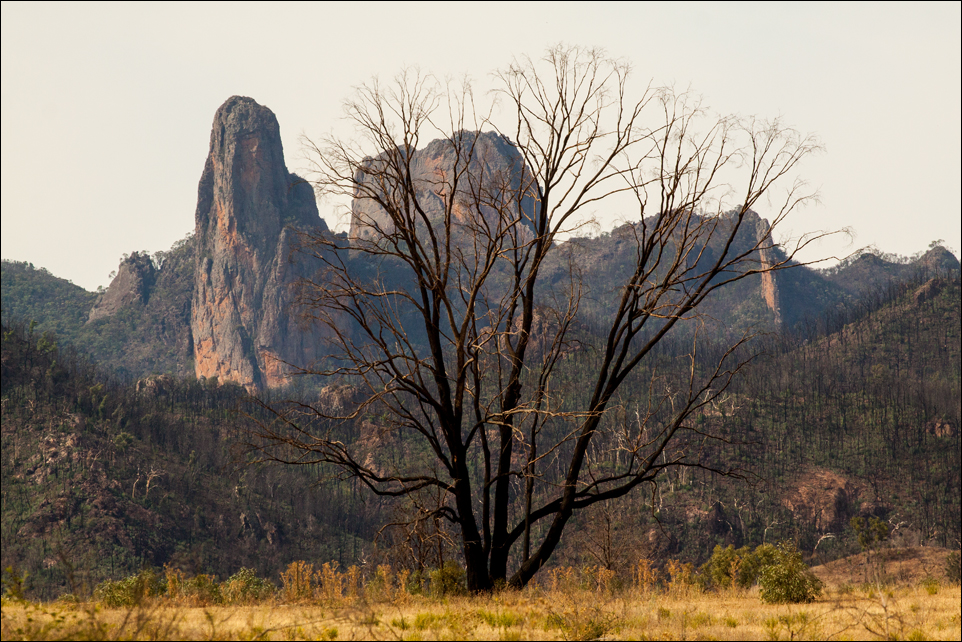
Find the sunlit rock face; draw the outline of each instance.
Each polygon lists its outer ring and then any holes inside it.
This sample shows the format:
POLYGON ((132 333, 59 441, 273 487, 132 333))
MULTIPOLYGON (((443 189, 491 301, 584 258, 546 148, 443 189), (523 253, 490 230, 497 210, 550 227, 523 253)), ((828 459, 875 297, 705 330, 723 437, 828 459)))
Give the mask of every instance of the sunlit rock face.
POLYGON ((284 384, 289 371, 284 362, 305 366, 316 359, 322 343, 314 330, 302 326, 292 308, 293 292, 290 286, 300 275, 309 275, 310 267, 292 261, 292 249, 297 239, 294 229, 320 232, 328 230, 319 216, 311 187, 286 169, 278 123, 272 111, 249 98, 233 96, 218 109, 214 119, 207 161, 200 181, 195 221, 196 249, 196 276, 191 320, 196 376, 236 382, 252 390, 284 384))

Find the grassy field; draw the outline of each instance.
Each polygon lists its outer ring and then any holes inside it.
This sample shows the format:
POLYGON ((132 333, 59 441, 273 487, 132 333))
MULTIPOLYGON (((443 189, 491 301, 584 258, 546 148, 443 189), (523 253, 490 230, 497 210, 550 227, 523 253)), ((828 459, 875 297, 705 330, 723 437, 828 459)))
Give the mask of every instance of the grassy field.
POLYGON ((491 596, 435 598, 393 590, 379 599, 346 597, 285 602, 279 597, 251 605, 192 606, 165 598, 148 598, 132 608, 107 608, 99 604, 61 601, 41 605, 5 597, 2 606, 2 639, 260 639, 283 640, 316 639, 393 639, 416 640, 441 639, 720 639, 909 639, 957 640, 962 638, 960 588, 929 581, 912 586, 888 587, 877 584, 828 588, 817 602, 804 605, 768 605, 761 603, 756 589, 704 592, 689 586, 652 590, 629 589, 618 591, 561 586, 501 592, 491 596))

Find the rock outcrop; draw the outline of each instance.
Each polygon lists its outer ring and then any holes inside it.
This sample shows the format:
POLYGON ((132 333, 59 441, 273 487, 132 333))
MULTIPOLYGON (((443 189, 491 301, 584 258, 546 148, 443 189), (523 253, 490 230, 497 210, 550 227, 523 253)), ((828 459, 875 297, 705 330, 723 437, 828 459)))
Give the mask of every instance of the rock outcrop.
POLYGON ((913 260, 885 255, 879 255, 869 251, 864 252, 855 259, 842 262, 828 278, 852 295, 858 296, 883 290, 895 283, 913 280, 919 280, 926 277, 949 276, 959 271, 960 265, 955 256, 943 247, 935 246, 913 260))
POLYGON ((813 468, 802 475, 798 481, 796 487, 788 490, 782 496, 781 503, 792 512, 798 522, 812 524, 818 533, 837 532, 847 527, 850 518, 855 514, 855 505, 859 492, 853 483, 838 474, 826 469, 813 468))
POLYGON ((293 295, 290 285, 310 268, 291 262, 296 234, 292 228, 320 232, 328 229, 319 216, 312 188, 286 168, 277 120, 272 112, 249 98, 233 96, 217 110, 213 124, 209 154, 200 183, 195 221, 196 265, 192 317, 192 329, 196 376, 236 382, 252 389, 277 386, 285 382, 288 371, 285 362, 307 365, 317 358, 323 342, 314 330, 304 328, 291 311, 293 295))
MULTIPOLYGON (((508 221, 520 219, 521 226, 530 228, 535 207, 536 186, 531 170, 525 170, 524 159, 513 143, 496 132, 479 133, 460 131, 450 139, 435 140, 422 149, 413 151, 410 161, 412 181, 417 191, 418 203, 433 223, 443 221, 445 201, 456 181, 457 192, 451 214, 455 225, 466 226, 477 220, 480 212, 494 229, 508 221)), ((375 239, 395 230, 389 214, 369 196, 379 193, 380 186, 393 184, 398 172, 390 166, 402 159, 395 156, 384 154, 368 161, 367 171, 360 172, 356 179, 361 187, 355 190, 349 236, 353 239, 375 239)))
POLYGON ((921 268, 927 270, 931 273, 936 274, 952 273, 960 270, 960 263, 953 253, 943 247, 936 245, 930 249, 918 259, 918 263, 921 268))
POLYGON ((174 244, 170 250, 161 254, 162 259, 155 284, 145 311, 147 326, 151 327, 151 336, 155 344, 163 346, 168 354, 168 363, 174 362, 177 366, 167 371, 183 376, 192 374, 193 349, 191 331, 191 309, 194 286, 195 258, 193 237, 188 237, 174 244))
MULTIPOLYGON (((779 288, 777 286, 775 273, 768 271, 761 273, 760 292, 772 316, 775 325, 781 327, 783 322, 781 311, 779 288)), ((767 270, 779 261, 776 248, 763 243, 763 247, 759 251, 760 269, 767 270)), ((756 216, 756 237, 759 241, 768 235, 770 228, 767 220, 756 216)))
POLYGON ((175 244, 170 251, 157 253, 153 259, 145 253, 135 252, 123 259, 115 277, 106 291, 100 296, 89 314, 87 323, 99 322, 98 333, 106 335, 123 344, 123 348, 114 351, 113 359, 121 352, 125 372, 133 374, 165 372, 182 376, 192 374, 190 365, 193 358, 190 321, 191 317, 191 302, 194 285, 194 257, 192 240, 188 238, 175 244))
POLYGON ((114 315, 121 309, 132 304, 138 303, 146 305, 157 278, 157 271, 149 255, 145 253, 134 252, 130 256, 123 259, 114 278, 107 289, 95 303, 90 312, 87 323, 114 315))
MULTIPOLYGON (((122 261, 117 275, 89 312, 87 322, 114 323, 113 336, 126 336, 120 323, 132 319, 140 334, 125 341, 124 367, 131 373, 171 372, 240 383, 252 390, 283 385, 288 379, 291 364, 307 366, 327 355, 325 333, 296 315, 292 285, 319 267, 292 260, 298 237, 294 230, 325 233, 310 186, 286 169, 277 120, 272 112, 249 98, 235 96, 227 100, 215 113, 208 156, 199 185, 194 235, 154 259, 137 251, 122 261)), ((442 224, 450 192, 456 189, 451 213, 456 234, 487 234, 512 224, 529 238, 538 188, 517 147, 498 133, 457 132, 452 138, 433 141, 420 150, 396 151, 397 160, 409 160, 418 201, 430 226, 442 224)), ((700 310, 718 332, 740 332, 748 328, 790 326, 865 291, 922 273, 937 276, 959 270, 958 260, 946 249, 937 246, 912 263, 891 263, 868 253, 827 275, 803 268, 748 276, 707 300, 700 310)), ((538 305, 558 294, 563 297, 575 286, 582 290, 581 317, 603 323, 621 284, 634 269, 637 258, 637 222, 594 238, 572 239, 550 255, 541 270, 545 286, 538 305)), ((381 195, 392 158, 388 152, 366 160, 358 176, 347 242, 356 246, 393 233, 392 219, 372 197, 381 195)), ((768 229, 768 222, 749 210, 731 247, 730 256, 745 253, 748 269, 767 268, 785 259, 780 248, 752 249, 768 229)), ((405 270, 383 272, 358 251, 348 258, 348 268, 362 279, 371 269, 391 287, 406 288, 405 270)), ((698 268, 708 268, 724 248, 715 239, 698 252, 698 268)), ((941 282, 937 278, 916 291, 917 306, 938 294, 941 282)), ((495 269, 489 281, 494 290, 504 283, 504 277, 495 269)), ((551 335, 550 326, 543 318, 535 324, 539 334, 551 335)), ((351 334, 347 319, 338 332, 351 334)), ((460 251, 470 251, 470 243, 461 243, 460 251)))
POLYGON ((916 307, 920 306, 925 302, 938 296, 947 284, 946 280, 936 277, 926 282, 913 293, 913 302, 916 307))

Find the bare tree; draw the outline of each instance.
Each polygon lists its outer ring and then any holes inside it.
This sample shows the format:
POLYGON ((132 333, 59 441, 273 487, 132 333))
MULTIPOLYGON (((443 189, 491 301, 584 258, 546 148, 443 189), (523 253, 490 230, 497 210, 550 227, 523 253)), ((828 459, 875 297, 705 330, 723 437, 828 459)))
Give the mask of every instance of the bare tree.
POLYGON ((401 74, 393 85, 366 84, 346 109, 359 134, 354 141, 331 139, 312 146, 318 192, 353 198, 351 238, 331 234, 306 239, 308 249, 326 266, 302 291, 301 302, 327 329, 337 352, 331 365, 299 370, 352 384, 355 398, 348 404, 293 402, 266 405, 274 419, 262 423, 254 443, 262 459, 292 464, 327 464, 382 496, 404 496, 434 489, 442 500, 419 520, 442 517, 460 533, 469 589, 482 592, 500 584, 523 587, 553 554, 574 511, 624 495, 672 469, 702 468, 726 475, 736 471, 705 460, 704 440, 720 437, 698 428, 693 420, 702 409, 721 400, 727 384, 749 358, 743 337, 732 340, 708 369, 696 362, 698 308, 712 292, 741 279, 790 267, 795 252, 776 249, 774 230, 809 194, 792 178, 799 162, 818 145, 777 122, 714 117, 689 95, 648 87, 637 99, 629 96, 628 67, 596 50, 556 47, 539 62, 524 58, 498 74, 497 104, 511 115, 509 128, 477 110, 469 86, 454 91, 418 73, 401 74), (618 195, 636 210, 627 230, 634 248, 633 268, 621 284, 610 289, 602 331, 589 331, 577 324, 583 291, 577 255, 563 238, 618 195), (690 326, 694 338, 685 377, 668 378, 645 368, 645 396, 630 413, 618 392, 676 326, 690 326), (448 161, 425 173, 428 159, 417 151, 427 138, 438 138, 448 161), (763 197, 775 213, 767 224, 751 212, 763 197), (509 146, 517 162, 494 162, 494 146, 509 146), (578 396, 560 383, 561 372, 578 374, 578 396), (567 266, 562 280, 544 278, 548 264, 567 266))

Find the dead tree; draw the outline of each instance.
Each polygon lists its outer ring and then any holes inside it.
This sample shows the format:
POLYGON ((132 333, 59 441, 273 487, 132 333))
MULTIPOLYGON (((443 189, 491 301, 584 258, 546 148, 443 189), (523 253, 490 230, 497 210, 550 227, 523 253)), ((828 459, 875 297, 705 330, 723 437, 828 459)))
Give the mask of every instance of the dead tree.
POLYGON ((305 239, 307 248, 325 267, 302 289, 301 304, 326 330, 338 353, 327 367, 301 367, 302 375, 329 377, 352 386, 352 403, 336 405, 298 401, 266 405, 274 419, 262 423, 253 443, 262 461, 327 465, 384 497, 432 491, 443 499, 419 520, 441 516, 459 531, 469 589, 482 592, 500 584, 523 587, 550 558, 574 512, 656 482, 666 470, 700 468, 731 475, 734 470, 704 460, 703 441, 722 436, 697 428, 693 419, 704 408, 720 402, 729 381, 750 358, 743 337, 732 340, 711 368, 695 367, 692 347, 689 373, 679 381, 647 374, 648 394, 632 421, 616 421, 622 386, 676 327, 698 325, 697 309, 711 293, 741 279, 790 267, 796 251, 812 239, 801 238, 792 250, 777 249, 773 232, 810 194, 794 179, 796 167, 818 144, 779 123, 714 117, 689 95, 649 87, 633 99, 627 66, 599 51, 557 47, 539 61, 524 59, 498 74, 497 112, 478 114, 469 86, 453 91, 418 73, 401 74, 392 85, 366 84, 346 109, 359 134, 354 140, 330 139, 312 146, 318 192, 353 198, 351 238, 331 234, 305 239), (583 291, 577 259, 561 241, 599 209, 620 198, 634 209, 627 231, 634 246, 634 268, 610 294, 603 331, 575 332, 583 291), (425 177, 419 146, 439 137, 451 161, 425 177), (517 151, 518 163, 488 163, 493 141, 483 130, 495 131, 517 151), (579 361, 579 406, 558 382, 558 372, 579 361), (564 279, 544 282, 547 262, 569 266, 564 279), (771 223, 751 213, 765 197, 771 223))

